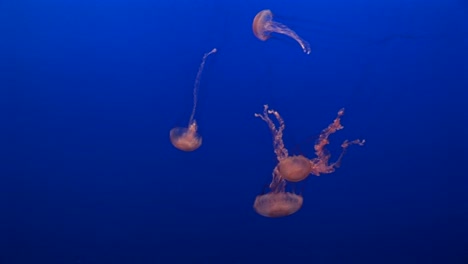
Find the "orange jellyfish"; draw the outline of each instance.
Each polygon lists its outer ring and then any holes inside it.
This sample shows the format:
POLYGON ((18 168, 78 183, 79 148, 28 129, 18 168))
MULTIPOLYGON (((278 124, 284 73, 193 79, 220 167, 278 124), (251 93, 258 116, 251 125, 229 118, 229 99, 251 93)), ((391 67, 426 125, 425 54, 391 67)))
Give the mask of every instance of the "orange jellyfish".
POLYGON ((263 41, 267 40, 271 37, 271 33, 274 32, 285 35, 292 38, 297 41, 305 53, 308 54, 311 52, 310 45, 304 40, 296 33, 283 24, 279 23, 280 22, 273 21, 273 15, 270 9, 266 9, 257 13, 253 21, 252 27, 254 35, 259 39, 263 41))
POLYGON ((302 181, 311 174, 318 176, 321 174, 334 172, 335 168, 339 167, 343 156, 347 148, 351 145, 357 144, 362 146, 366 141, 357 139, 352 141, 345 140, 342 144, 342 152, 336 161, 330 164, 329 165, 330 154, 324 147, 329 144, 328 136, 343 128, 340 122, 341 117, 344 113, 344 109, 341 109, 332 124, 323 130, 320 135, 314 146, 316 158, 310 160, 302 155, 297 155, 289 156, 288 151, 284 145, 282 137, 285 126, 284 121, 278 112, 273 110, 269 110, 267 105, 265 104, 263 114, 255 114, 255 116, 260 118, 267 123, 273 135, 273 139, 274 151, 279 162, 276 167, 280 176, 287 181, 294 182, 302 181), (275 116, 279 124, 279 128, 278 130, 269 116, 270 114, 275 116))
POLYGON ((275 218, 287 216, 293 214, 299 210, 302 206, 303 202, 303 196, 290 192, 286 192, 285 188, 286 186, 286 182, 281 176, 277 166, 274 168, 273 174, 273 178, 271 183, 269 186, 271 191, 269 193, 263 194, 257 196, 254 202, 254 210, 259 214, 266 217, 270 217, 275 218))
POLYGON ((193 93, 193 107, 191 115, 188 123, 188 127, 176 127, 170 130, 170 139, 173 146, 180 150, 189 152, 197 149, 201 146, 202 142, 202 137, 198 134, 197 129, 198 129, 196 121, 194 118, 197 104, 199 87, 201 76, 207 57, 212 54, 217 52, 216 47, 209 52, 204 54, 195 81, 193 93))

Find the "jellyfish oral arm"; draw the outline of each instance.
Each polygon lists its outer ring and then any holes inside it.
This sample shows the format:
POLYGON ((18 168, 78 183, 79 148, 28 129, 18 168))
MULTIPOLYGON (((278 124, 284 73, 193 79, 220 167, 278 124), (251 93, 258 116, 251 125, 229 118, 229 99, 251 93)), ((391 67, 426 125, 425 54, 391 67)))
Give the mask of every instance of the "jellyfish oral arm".
POLYGON ((277 166, 276 166, 273 171, 272 174, 272 181, 269 186, 272 192, 280 192, 284 191, 286 186, 286 182, 281 176, 277 166))
POLYGON ((311 173, 317 176, 321 174, 325 174, 334 172, 336 168, 340 166, 343 157, 348 147, 355 144, 362 146, 366 141, 357 139, 352 141, 345 140, 341 145, 342 151, 338 159, 334 163, 328 164, 330 157, 328 150, 324 148, 330 143, 328 137, 332 134, 339 130, 344 129, 340 122, 341 118, 344 114, 344 109, 341 109, 332 124, 331 124, 326 128, 322 131, 314 147, 317 157, 311 160, 311 173))
POLYGON ((288 151, 285 147, 282 137, 283 137, 283 132, 285 128, 285 124, 283 119, 277 111, 271 110, 268 109, 268 105, 264 105, 264 110, 262 114, 255 113, 254 116, 260 118, 266 122, 271 131, 273 137, 273 141, 274 151, 277 157, 278 161, 288 157, 288 151), (276 118, 279 124, 279 128, 276 128, 276 126, 270 118, 268 114, 273 114, 276 118))
POLYGON ((297 41, 303 50, 304 53, 309 54, 310 54, 311 50, 309 43, 301 38, 297 33, 290 29, 286 26, 278 22, 272 21, 271 22, 271 23, 266 24, 266 31, 270 32, 274 32, 285 35, 292 38, 297 41))
POLYGON ((213 48, 211 51, 206 54, 205 55, 205 56, 209 56, 210 54, 215 53, 217 52, 217 48, 213 48))
POLYGON ((188 129, 189 133, 193 134, 197 133, 197 127, 198 129, 197 125, 196 120, 194 120, 189 124, 188 129))
POLYGON ((204 54, 202 61, 199 67, 199 69, 197 73, 194 85, 193 96, 193 107, 191 115, 189 121, 189 126, 193 123, 197 105, 198 97, 198 92, 200 84, 201 75, 203 71, 206 60, 208 56, 212 54, 217 52, 217 48, 213 48, 210 52, 204 54))
POLYGON ((352 141, 345 140, 342 144, 341 146, 342 148, 342 153, 341 151, 339 158, 331 165, 336 168, 340 167, 342 158, 346 152, 347 148, 352 145, 356 145, 363 146, 365 142, 365 140, 362 140, 356 139, 352 141))

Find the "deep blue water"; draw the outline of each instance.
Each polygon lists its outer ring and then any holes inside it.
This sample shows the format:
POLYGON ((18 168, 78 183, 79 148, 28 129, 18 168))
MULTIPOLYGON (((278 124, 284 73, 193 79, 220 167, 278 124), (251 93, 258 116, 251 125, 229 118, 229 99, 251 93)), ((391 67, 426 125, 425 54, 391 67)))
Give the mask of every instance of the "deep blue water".
POLYGON ((61 264, 116 263, 222 263, 468 263, 468 207, 465 148, 467 115, 461 105, 466 102, 467 24, 467 5, 462 1, 407 0, 385 1, 358 0, 296 1, 238 1, 60 0, 0 0, 0 264, 33 263, 61 264), (366 146, 349 148, 340 167, 334 174, 309 177, 302 185, 304 200, 302 209, 289 217, 274 219, 258 216, 252 207, 255 198, 269 181, 276 162, 267 125, 252 115, 261 111, 264 103, 279 111, 286 122, 284 142, 292 153, 313 157, 313 140, 334 118, 339 108, 347 108, 342 121, 345 128, 332 136, 330 150, 336 159, 343 139, 365 138, 366 146), (193 83, 203 54, 215 47, 219 50, 208 58, 202 77, 196 119, 204 141, 201 149, 188 153, 175 149, 169 142, 169 130, 176 126, 186 126, 191 111, 193 83), (256 12, 270 8, 279 21, 289 26, 311 44, 312 52, 308 56, 290 39, 279 36, 263 42, 253 37, 251 24, 256 12))

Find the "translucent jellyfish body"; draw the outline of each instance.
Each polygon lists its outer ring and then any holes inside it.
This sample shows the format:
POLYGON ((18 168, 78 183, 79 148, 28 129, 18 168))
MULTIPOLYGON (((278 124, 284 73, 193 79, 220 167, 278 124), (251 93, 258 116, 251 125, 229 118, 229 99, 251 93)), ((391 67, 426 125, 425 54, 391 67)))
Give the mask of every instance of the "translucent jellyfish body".
POLYGON ((266 217, 270 217, 274 218, 283 217, 293 214, 301 208, 303 204, 303 196, 290 192, 286 192, 285 187, 286 182, 280 175, 276 167, 273 172, 273 177, 272 181, 270 185, 270 192, 263 194, 257 196, 255 200, 253 205, 254 209, 258 214, 266 217))
POLYGON ((289 181, 294 182, 298 182, 303 180, 308 177, 311 171, 311 165, 310 160, 301 155, 296 156, 289 156, 279 161, 278 165, 278 169, 283 178, 289 181))
POLYGON ((299 195, 293 193, 287 192, 271 192, 266 194, 257 196, 254 203, 254 208, 257 213, 263 216, 268 217, 274 218, 287 216, 293 214, 299 210, 302 206, 303 202, 303 197, 299 195))
POLYGON ((193 121, 188 128, 182 127, 176 127, 170 130, 170 139, 173 146, 180 150, 186 151, 188 152, 193 151, 197 149, 201 146, 202 142, 202 138, 197 132, 197 126, 195 121, 193 121))
POLYGON ((309 43, 301 38, 299 35, 285 25, 281 23, 277 22, 273 20, 273 14, 270 9, 266 9, 257 13, 257 14, 254 18, 252 25, 252 29, 255 36, 259 39, 263 41, 267 40, 271 37, 271 33, 276 33, 285 35, 292 38, 298 42, 305 54, 310 54, 311 51, 309 43))

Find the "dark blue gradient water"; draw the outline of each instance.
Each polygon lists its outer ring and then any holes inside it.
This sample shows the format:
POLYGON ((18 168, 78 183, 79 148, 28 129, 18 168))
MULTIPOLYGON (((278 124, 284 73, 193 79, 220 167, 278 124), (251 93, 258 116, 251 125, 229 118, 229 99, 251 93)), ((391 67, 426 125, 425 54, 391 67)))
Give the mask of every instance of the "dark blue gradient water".
POLYGON ((339 0, 317 1, 192 1, 104 0, 62 1, 2 0, 0 4, 0 264, 35 263, 59 264, 178 263, 215 264, 277 263, 468 263, 466 143, 466 71, 467 5, 459 1, 347 1, 339 0), (292 153, 313 157, 313 140, 334 118, 340 107, 347 109, 342 121, 345 128, 330 138, 332 159, 337 157, 343 139, 365 138, 366 146, 349 148, 340 167, 334 174, 309 177, 301 186, 304 202, 302 209, 292 216, 276 219, 258 216, 252 208, 254 199, 270 181, 275 162, 270 133, 266 125, 252 114, 262 111, 263 103, 279 111, 286 122, 284 142, 292 153), (203 54, 216 47, 218 52, 209 57, 202 76, 196 118, 204 141, 200 149, 190 153, 180 152, 169 143, 169 129, 187 124, 192 106, 193 83, 203 54), (276 35, 265 43, 254 37, 251 24, 256 12, 269 8, 278 20, 292 28, 311 45, 312 53, 306 56, 295 41, 276 35))

